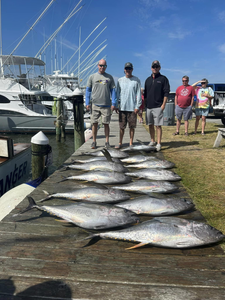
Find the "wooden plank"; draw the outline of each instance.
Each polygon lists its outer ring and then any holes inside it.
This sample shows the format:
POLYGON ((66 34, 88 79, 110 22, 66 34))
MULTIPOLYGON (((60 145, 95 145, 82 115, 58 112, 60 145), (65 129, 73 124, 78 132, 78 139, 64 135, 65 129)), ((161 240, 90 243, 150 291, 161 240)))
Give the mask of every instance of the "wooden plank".
POLYGON ((182 287, 170 286, 166 284, 163 286, 158 285, 142 284, 142 283, 135 285, 128 282, 119 282, 111 283, 107 282, 103 283, 99 282, 91 282, 67 280, 64 279, 60 280, 47 280, 44 278, 36 278, 20 276, 13 276, 9 279, 0 275, 0 297, 4 300, 12 300, 12 295, 14 300, 37 300, 46 299, 55 300, 60 299, 81 300, 96 300, 103 299, 112 300, 149 299, 157 300, 166 299, 189 299, 220 300, 224 298, 224 289, 194 287, 182 287))
POLYGON ((3 276, 7 273, 8 276, 27 276, 35 278, 40 278, 44 277, 49 280, 53 278, 58 280, 62 279, 79 281, 98 282, 128 282, 132 284, 147 284, 162 285, 166 283, 166 285, 187 286, 212 287, 212 289, 215 285, 219 288, 225 288, 225 276, 220 271, 208 270, 178 269, 173 270, 165 268, 151 268, 131 266, 123 266, 115 264, 108 266, 104 265, 104 267, 99 264, 80 265, 75 262, 55 262, 13 258, 15 259, 1 258, 0 274, 3 276))

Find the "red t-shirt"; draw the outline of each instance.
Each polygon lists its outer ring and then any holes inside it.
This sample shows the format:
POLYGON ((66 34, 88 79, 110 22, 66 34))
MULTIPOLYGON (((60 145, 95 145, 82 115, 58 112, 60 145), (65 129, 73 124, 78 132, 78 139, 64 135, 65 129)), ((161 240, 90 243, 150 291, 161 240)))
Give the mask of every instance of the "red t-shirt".
POLYGON ((179 86, 176 91, 177 101, 177 105, 182 108, 185 108, 191 105, 191 100, 192 98, 195 94, 195 90, 192 86, 188 85, 189 86, 185 86, 181 85, 183 86, 179 86))

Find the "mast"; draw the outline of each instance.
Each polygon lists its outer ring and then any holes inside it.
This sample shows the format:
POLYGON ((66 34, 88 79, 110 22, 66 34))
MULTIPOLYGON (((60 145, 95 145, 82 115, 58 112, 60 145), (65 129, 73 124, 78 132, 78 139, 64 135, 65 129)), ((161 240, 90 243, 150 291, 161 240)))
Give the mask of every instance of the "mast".
POLYGON ((80 51, 81 37, 81 27, 78 29, 80 29, 79 32, 79 48, 78 63, 78 86, 79 88, 80 74, 80 51))
POLYGON ((3 73, 2 64, 2 31, 1 16, 1 0, 0 1, 0 56, 1 54, 0 63, 0 69, 1 67, 0 71, 0 75, 4 74, 3 73))

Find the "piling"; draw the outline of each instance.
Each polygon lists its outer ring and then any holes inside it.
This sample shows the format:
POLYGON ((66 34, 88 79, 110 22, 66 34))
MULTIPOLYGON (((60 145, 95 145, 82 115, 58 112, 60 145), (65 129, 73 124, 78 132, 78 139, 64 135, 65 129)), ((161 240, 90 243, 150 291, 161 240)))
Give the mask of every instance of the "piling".
POLYGON ((46 166, 46 158, 50 150, 49 141, 49 140, 42 131, 41 131, 36 134, 36 135, 32 137, 31 141, 32 147, 32 178, 33 180, 39 178, 41 175, 44 181, 48 176, 48 169, 46 166))
POLYGON ((70 99, 73 103, 74 123, 74 147, 75 151, 83 145, 85 141, 84 134, 84 112, 83 99, 83 95, 81 91, 77 91, 76 89, 76 91, 72 97, 70 99))
POLYGON ((62 114, 62 108, 61 101, 62 103, 62 98, 58 97, 57 100, 57 112, 56 127, 56 141, 61 141, 61 132, 62 120, 61 122, 62 114))

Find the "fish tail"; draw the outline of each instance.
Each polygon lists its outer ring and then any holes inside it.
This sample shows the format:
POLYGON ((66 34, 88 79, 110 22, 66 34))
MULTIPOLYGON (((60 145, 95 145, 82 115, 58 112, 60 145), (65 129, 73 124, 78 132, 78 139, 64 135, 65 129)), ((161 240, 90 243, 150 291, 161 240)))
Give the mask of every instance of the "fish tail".
POLYGON ((43 190, 44 194, 48 196, 42 199, 37 201, 38 202, 43 202, 50 199, 52 196, 53 195, 50 195, 47 191, 43 190))
POLYGON ((100 234, 91 234, 85 238, 82 239, 75 242, 79 242, 90 239, 91 240, 92 239, 100 236, 100 234))
POLYGON ((68 180, 65 176, 61 176, 64 178, 62 180, 57 183, 60 183, 64 181, 68 180))
POLYGON ((23 213, 28 211, 36 207, 37 207, 37 206, 33 198, 29 196, 28 197, 29 204, 28 207, 23 210, 21 210, 18 214, 14 214, 13 217, 17 216, 18 215, 23 214, 23 213))

